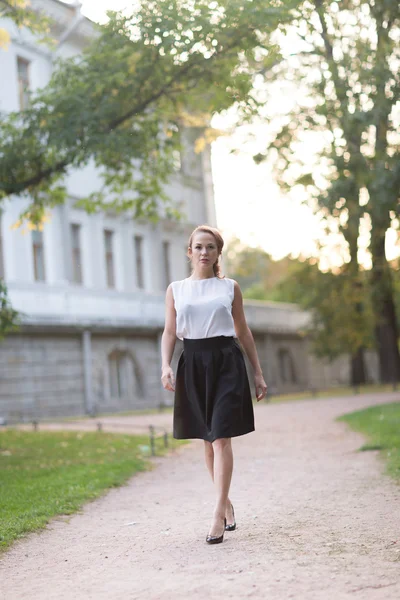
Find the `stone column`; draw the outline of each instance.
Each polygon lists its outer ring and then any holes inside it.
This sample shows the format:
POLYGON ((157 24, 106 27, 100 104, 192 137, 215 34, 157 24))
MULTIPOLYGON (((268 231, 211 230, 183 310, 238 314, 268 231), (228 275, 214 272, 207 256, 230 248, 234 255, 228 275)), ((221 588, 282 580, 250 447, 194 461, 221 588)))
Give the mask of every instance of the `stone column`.
POLYGON ((92 369, 92 357, 91 338, 91 334, 90 330, 84 330, 82 334, 83 361, 84 371, 84 386, 85 408, 85 412, 88 414, 93 414, 95 408, 93 400, 93 392, 92 369))
POLYGON ((63 248, 64 275, 67 282, 72 282, 73 267, 72 262, 72 246, 71 237, 70 216, 69 212, 68 199, 66 203, 61 206, 61 215, 60 217, 62 230, 63 248))
POLYGON ((163 283, 164 279, 163 274, 163 262, 164 264, 162 249, 162 232, 161 227, 158 223, 157 225, 151 225, 149 229, 149 234, 146 241, 146 246, 143 251, 146 252, 145 261, 145 267, 148 271, 145 275, 145 279, 148 283, 147 291, 156 292, 165 291, 163 283))

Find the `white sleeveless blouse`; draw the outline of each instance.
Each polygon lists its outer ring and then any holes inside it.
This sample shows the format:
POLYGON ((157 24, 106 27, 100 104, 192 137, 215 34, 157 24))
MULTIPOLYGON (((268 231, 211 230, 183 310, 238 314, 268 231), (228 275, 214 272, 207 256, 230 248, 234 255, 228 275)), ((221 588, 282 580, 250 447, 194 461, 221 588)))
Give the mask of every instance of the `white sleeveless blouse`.
POLYGON ((196 280, 187 279, 172 282, 171 286, 177 315, 176 320, 176 334, 179 339, 200 339, 218 336, 236 336, 232 314, 232 304, 234 297, 234 280, 227 278, 220 279, 216 277, 206 279, 196 280))

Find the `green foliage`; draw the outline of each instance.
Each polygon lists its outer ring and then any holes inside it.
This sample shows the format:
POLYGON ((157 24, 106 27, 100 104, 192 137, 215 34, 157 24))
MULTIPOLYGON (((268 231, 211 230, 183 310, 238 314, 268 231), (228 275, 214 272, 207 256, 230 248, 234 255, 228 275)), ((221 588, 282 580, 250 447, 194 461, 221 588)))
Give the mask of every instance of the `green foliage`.
POLYGON ((293 262, 286 278, 278 284, 276 292, 276 299, 297 303, 306 310, 310 310, 312 315, 312 324, 309 331, 312 339, 314 352, 318 356, 332 359, 344 353, 355 354, 359 348, 368 348, 373 346, 373 325, 374 321, 366 274, 362 272, 358 274, 357 279, 346 267, 336 274, 329 272, 324 273, 320 271, 316 262, 293 262))
POLYGON ((274 261, 265 251, 258 247, 252 248, 246 246, 237 238, 231 240, 227 247, 225 252, 224 265, 229 276, 237 281, 242 289, 244 298, 262 300, 274 300, 276 286, 287 274, 291 260, 287 257, 279 261, 274 261))
MULTIPOLYGON (((271 81, 289 77, 299 82, 307 93, 307 101, 299 103, 287 115, 284 123, 268 150, 272 149, 280 155, 276 167, 279 174, 278 180, 286 190, 294 184, 310 187, 309 191, 330 214, 337 217, 342 212, 355 207, 350 204, 362 189, 368 191, 370 199, 359 216, 365 211, 386 218, 388 211, 396 209, 400 188, 400 139, 395 107, 400 98, 400 77, 397 63, 400 46, 400 12, 397 0, 353 2, 339 2, 330 0, 301 3, 291 28, 302 47, 295 59, 279 63, 268 76, 271 81), (301 142, 315 132, 325 135, 325 144, 316 157, 315 172, 311 173, 301 154, 301 142)), ((260 156, 268 156, 267 152, 256 155, 256 161, 260 162, 260 156)))
POLYGON ((262 283, 254 283, 249 287, 243 290, 243 297, 246 299, 250 299, 264 301, 268 299, 266 289, 262 283))
POLYGON ((366 435, 370 441, 368 444, 363 446, 360 450, 380 450, 383 457, 387 463, 387 469, 388 473, 397 479, 400 479, 400 403, 396 403, 376 406, 342 416, 340 420, 349 424, 353 429, 366 435))
MULTIPOLYGON (((334 272, 321 273, 316 259, 302 260, 287 258, 275 262, 263 249, 245 247, 237 238, 228 243, 224 262, 228 275, 239 282, 245 299, 294 303, 311 312, 312 316, 311 326, 308 331, 313 342, 313 350, 318 356, 332 359, 343 353, 355 354, 359 348, 374 348, 374 328, 375 318, 368 272, 362 271, 353 272, 351 263, 334 272)), ((400 271, 397 264, 392 264, 392 273, 395 285, 395 295, 398 311, 396 315, 400 316, 400 271)))
MULTIPOLYGON (((36 10, 32 10, 29 0, 0 0, 0 18, 6 18, 12 21, 20 28, 26 28, 38 35, 39 40, 48 44, 52 41, 49 35, 51 21, 43 12, 36 10)), ((10 41, 9 33, 4 29, 0 27, 0 48, 7 48, 10 41)))
POLYGON ((244 298, 251 299, 294 303, 311 312, 312 317, 311 324, 307 332, 311 337, 313 350, 317 356, 333 359, 344 353, 355 354, 359 348, 373 347, 373 325, 374 321, 366 273, 360 272, 356 277, 348 265, 336 273, 320 271, 316 260, 304 261, 287 258, 280 261, 273 261, 269 255, 260 248, 251 248, 243 246, 238 239, 233 239, 227 247, 225 263, 229 276, 237 280, 243 291, 244 298))
POLYGON ((32 98, 31 106, 21 114, 11 114, 0 125, 0 199, 13 194, 24 195, 34 200, 24 216, 36 223, 42 219, 45 208, 63 202, 67 196, 63 181, 70 168, 81 168, 91 162, 100 169, 103 186, 79 204, 87 210, 112 209, 132 211, 134 216, 155 219, 159 216, 162 202, 168 206, 165 184, 174 172, 174 153, 182 143, 180 132, 197 116, 197 124, 206 127, 211 115, 235 105, 245 121, 259 109, 252 88, 255 71, 263 67, 277 51, 269 37, 280 23, 290 22, 295 1, 262 0, 223 0, 211 3, 206 0, 196 0, 194 11, 191 0, 144 0, 129 16, 109 12, 109 23, 99 28, 96 37, 80 56, 58 62, 49 84, 32 98))
POLYGON ((2 340, 9 332, 17 330, 19 325, 19 316, 18 312, 13 309, 10 303, 7 293, 7 288, 3 280, 0 279, 0 340, 2 340))

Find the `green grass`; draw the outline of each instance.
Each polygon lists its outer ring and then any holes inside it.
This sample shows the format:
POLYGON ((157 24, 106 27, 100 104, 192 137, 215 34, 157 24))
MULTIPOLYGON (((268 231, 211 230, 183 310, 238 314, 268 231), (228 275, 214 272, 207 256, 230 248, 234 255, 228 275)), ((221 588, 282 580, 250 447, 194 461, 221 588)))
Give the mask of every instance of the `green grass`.
MULTIPOLYGON (((74 513, 86 502, 99 496, 109 488, 119 486, 135 473, 151 467, 151 463, 147 458, 150 452, 148 436, 136 436, 98 432, 29 432, 10 429, 0 432, 0 551, 5 549, 15 540, 30 532, 44 527, 51 517, 74 513)), ((156 453, 160 454, 164 452, 163 439, 156 439, 156 453)), ((177 442, 173 440, 170 445, 176 446, 177 442)))
POLYGON ((313 394, 312 390, 307 390, 303 392, 295 392, 288 394, 280 394, 266 397, 273 403, 277 403, 289 401, 335 397, 351 396, 356 394, 380 393, 393 392, 393 386, 390 384, 381 385, 381 384, 360 385, 356 390, 350 386, 339 386, 326 389, 316 390, 313 394))
POLYGON ((392 476, 400 480, 400 402, 371 407, 342 416, 338 420, 343 421, 349 424, 351 428, 366 435, 369 441, 361 447, 359 451, 379 450, 386 461, 387 467, 387 472, 392 476))

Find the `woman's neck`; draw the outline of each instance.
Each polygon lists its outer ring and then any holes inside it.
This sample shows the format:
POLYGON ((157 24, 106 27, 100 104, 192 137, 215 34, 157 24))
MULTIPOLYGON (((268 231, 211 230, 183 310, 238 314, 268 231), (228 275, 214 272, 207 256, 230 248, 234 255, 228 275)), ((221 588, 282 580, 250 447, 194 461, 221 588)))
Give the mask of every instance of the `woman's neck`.
POLYGON ((203 271, 202 272, 198 272, 194 270, 189 278, 195 280, 197 280, 210 279, 215 277, 215 274, 213 270, 211 272, 207 272, 203 271))

